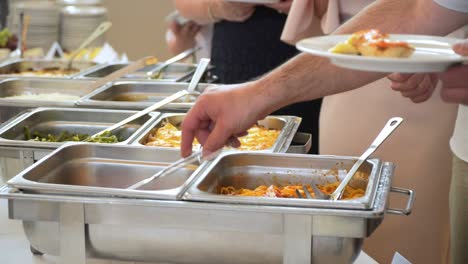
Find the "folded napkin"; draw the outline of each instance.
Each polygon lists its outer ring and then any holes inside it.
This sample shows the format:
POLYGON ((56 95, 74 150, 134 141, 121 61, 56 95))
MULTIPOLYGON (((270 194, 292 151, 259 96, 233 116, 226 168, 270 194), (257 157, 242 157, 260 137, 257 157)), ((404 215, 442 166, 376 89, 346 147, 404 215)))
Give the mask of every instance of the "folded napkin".
POLYGON ((340 25, 339 8, 339 0, 294 0, 291 6, 288 17, 281 36, 281 40, 290 44, 294 44, 298 41, 305 38, 317 35, 328 34, 334 31, 340 25), (327 5, 325 14, 317 14, 318 10, 322 9, 327 5), (318 24, 318 16, 321 16, 321 20, 318 24))

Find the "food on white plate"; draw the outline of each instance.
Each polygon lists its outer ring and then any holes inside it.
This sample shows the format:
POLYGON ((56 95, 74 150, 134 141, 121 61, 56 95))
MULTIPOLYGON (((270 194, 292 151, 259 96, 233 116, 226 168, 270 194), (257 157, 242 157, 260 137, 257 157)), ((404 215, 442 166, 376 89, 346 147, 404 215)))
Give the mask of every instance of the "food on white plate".
POLYGON ((402 58, 410 57, 414 53, 415 48, 405 41, 400 41, 390 40, 388 34, 384 34, 377 30, 372 29, 370 30, 365 30, 357 32, 351 35, 345 42, 339 43, 330 49, 329 51, 333 53, 368 56, 373 57, 402 58))

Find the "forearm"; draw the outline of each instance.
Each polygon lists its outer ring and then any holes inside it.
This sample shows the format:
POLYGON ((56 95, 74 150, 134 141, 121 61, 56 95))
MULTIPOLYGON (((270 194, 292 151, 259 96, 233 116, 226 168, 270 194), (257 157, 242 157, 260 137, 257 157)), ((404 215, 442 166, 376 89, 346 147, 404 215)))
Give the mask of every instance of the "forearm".
POLYGON ((174 4, 176 8, 182 16, 186 18, 194 21, 200 24, 208 24, 213 22, 213 20, 210 16, 208 9, 211 0, 173 0, 174 4))
MULTIPOLYGON (((301 54, 292 59, 263 78, 257 81, 260 93, 265 95, 268 101, 264 102, 264 111, 272 111, 293 103, 310 100, 355 89, 385 76, 385 74, 350 70, 334 66, 326 59, 305 54, 301 54)), ((467 16, 440 7, 431 0, 386 0, 375 2, 337 30, 333 34, 349 34, 363 29, 376 28, 384 32, 401 33, 409 33, 443 35, 467 23, 467 16)))

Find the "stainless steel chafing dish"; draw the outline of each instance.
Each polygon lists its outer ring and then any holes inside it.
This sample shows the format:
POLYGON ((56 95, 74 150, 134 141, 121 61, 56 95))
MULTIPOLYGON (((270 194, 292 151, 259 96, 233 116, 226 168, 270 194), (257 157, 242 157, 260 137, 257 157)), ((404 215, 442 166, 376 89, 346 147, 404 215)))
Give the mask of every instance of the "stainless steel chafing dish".
MULTIPOLYGON (((194 73, 196 68, 196 64, 178 63, 174 63, 165 68, 162 72, 160 78, 154 80, 167 81, 176 81, 174 82, 188 81, 194 73)), ((106 76, 128 65, 129 64, 123 63, 118 64, 111 64, 103 65, 97 68, 88 71, 83 74, 81 78, 101 78, 106 76)), ((124 77, 126 79, 147 80, 146 73, 155 67, 162 63, 157 63, 157 64, 148 66, 137 71, 124 77)))
MULTIPOLYGON (((186 197, 188 200, 243 204, 273 205, 286 206, 314 207, 356 209, 368 209, 372 208, 382 165, 380 161, 375 159, 368 160, 359 170, 370 176, 364 184, 357 181, 354 183, 360 183, 358 187, 365 190, 365 195, 357 199, 335 201, 327 200, 293 199, 281 199, 275 198, 220 195, 219 192, 221 187, 231 186, 237 189, 242 188, 254 189, 260 185, 277 185, 282 186, 300 184, 316 184, 323 185, 336 182, 338 177, 341 181, 356 160, 349 158, 340 158, 339 162, 335 156, 318 156, 312 159, 308 156, 300 155, 291 155, 273 154, 267 156, 261 153, 231 153, 220 155, 202 174, 199 179, 187 193, 186 197)), ((353 187, 353 181, 349 184, 353 187)))
MULTIPOLYGON (((117 81, 104 86, 87 95, 77 102, 78 105, 83 106, 97 108, 126 109, 130 109, 141 110, 165 98, 170 95, 182 90, 187 89, 187 84, 183 83, 144 81, 117 81)), ((191 97, 189 102, 184 102, 184 97, 178 102, 169 104, 163 107, 167 111, 178 111, 176 110, 187 111, 194 105, 195 98, 191 97)), ((203 92, 208 85, 209 84, 198 84, 196 91, 203 92)))
MULTIPOLYGON (((300 124, 302 118, 291 116, 269 116, 262 120, 258 121, 258 124, 268 128, 281 130, 277 140, 271 149, 263 150, 269 152, 286 152, 289 148, 300 124)), ((144 146, 147 141, 148 136, 152 133, 155 128, 161 128, 165 123, 170 123, 176 127, 180 127, 185 116, 185 114, 177 113, 165 113, 151 123, 148 123, 138 136, 132 139, 130 143, 131 145, 144 146)), ((156 147, 160 149, 165 147, 156 147)), ((304 152, 307 153, 308 149, 304 152)))
MULTIPOLYGON (((369 171, 375 183, 368 182, 376 189, 370 191, 369 199, 365 208, 331 202, 329 206, 266 204, 257 203, 258 198, 244 204, 232 204, 222 200, 201 199, 194 201, 193 190, 202 189, 213 185, 212 174, 216 174, 216 179, 223 180, 236 168, 249 167, 243 170, 247 177, 258 174, 254 168, 257 163, 264 169, 271 165, 270 173, 285 174, 292 168, 297 172, 319 169, 332 169, 336 166, 347 166, 352 158, 344 157, 258 153, 224 154, 207 167, 201 167, 181 178, 181 174, 172 175, 160 182, 172 182, 166 188, 179 187, 191 190, 182 196, 173 196, 173 200, 161 200, 157 195, 157 181, 151 189, 156 196, 143 199, 110 197, 102 193, 102 189, 123 189, 130 183, 150 174, 149 170, 158 170, 160 165, 177 159, 177 152, 159 149, 123 146, 78 144, 64 146, 17 176, 1 189, 1 196, 9 200, 9 215, 11 219, 22 220, 26 235, 34 251, 54 255, 60 255, 60 263, 85 263, 87 257, 137 261, 188 263, 351 263, 359 252, 364 239, 372 234, 384 218, 385 213, 406 214, 411 213, 414 196, 412 191, 390 187, 394 169, 393 164, 376 160, 368 161, 364 169, 369 171), (407 209, 388 209, 388 196, 391 191, 409 194, 407 209), (65 186, 81 188, 81 192, 66 193, 65 186), (223 167, 227 172, 219 174, 223 167), (115 181, 108 180, 115 177, 115 181)), ((317 201, 310 200, 311 205, 317 201)))
POLYGON ((82 97, 94 91, 89 88, 93 81, 80 80, 58 79, 30 78, 10 78, 8 79, 0 80, 0 106, 30 107, 49 106, 56 106, 73 107, 76 100, 57 101, 45 100, 28 100, 9 98, 7 97, 29 94, 44 94, 59 93, 69 95, 74 95, 80 97, 82 97))
MULTIPOLYGON (((27 126, 32 130, 45 131, 58 134, 65 130, 74 133, 87 134, 92 135, 122 120, 135 113, 135 111, 115 110, 91 109, 55 108, 38 108, 25 111, 15 118, 3 124, 0 128, 0 157, 19 158, 23 164, 23 169, 27 167, 64 143, 28 141, 24 140, 24 127, 27 126)), ((138 119, 113 133, 118 137, 123 138, 122 142, 116 144, 123 145, 127 144, 135 137, 139 134, 145 123, 157 118, 158 114, 154 113, 138 119)))
MULTIPOLYGON (((55 68, 66 69, 68 66, 68 61, 56 59, 52 60, 34 60, 20 59, 18 60, 10 61, 0 64, 0 78, 11 77, 17 76, 16 74, 12 74, 12 72, 16 72, 20 73, 31 69, 35 70, 39 70, 49 68, 55 68)), ((74 78, 80 76, 85 70, 89 70, 97 65, 96 63, 88 61, 73 61, 73 68, 79 70, 78 72, 65 76, 59 76, 55 77, 51 76, 43 76, 39 75, 29 76, 30 77, 55 78, 74 78)))

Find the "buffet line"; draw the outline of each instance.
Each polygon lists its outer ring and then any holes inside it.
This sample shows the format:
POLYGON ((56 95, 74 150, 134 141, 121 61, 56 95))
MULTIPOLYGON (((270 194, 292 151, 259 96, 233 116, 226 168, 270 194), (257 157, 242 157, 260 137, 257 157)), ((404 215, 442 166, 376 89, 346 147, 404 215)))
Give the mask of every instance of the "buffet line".
MULTIPOLYGON (((184 263, 351 263, 359 253, 362 243, 382 222, 386 213, 406 215, 411 212, 414 199, 413 191, 390 186, 395 166, 390 162, 373 159, 366 160, 346 188, 342 200, 317 200, 314 187, 330 195, 357 159, 353 157, 306 155, 311 145, 311 135, 297 132, 301 119, 294 116, 269 116, 257 122, 241 140, 241 150, 226 147, 214 160, 193 162, 174 172, 135 189, 130 187, 162 170, 180 159, 180 127, 186 114, 197 98, 193 95, 168 104, 158 110, 142 116, 112 132, 92 136, 167 97, 185 89, 196 68, 193 64, 175 63, 164 68, 156 79, 148 80, 146 73, 154 67, 144 68, 95 89, 89 89, 94 82, 126 66, 122 64, 98 65, 77 60, 69 70, 65 61, 19 60, 0 65, 0 159, 17 159, 20 163, 20 172, 8 167, 10 162, 3 162, 2 177, 12 178, 0 191, 0 197, 9 200, 9 218, 21 220, 33 253, 60 256, 62 263, 86 263, 87 257, 135 261, 153 261, 184 263), (389 209, 388 198, 390 191, 409 196, 406 209, 389 209)), ((195 90, 201 93, 215 77, 209 74, 195 90)), ((194 151, 200 148, 194 141, 194 151)))

